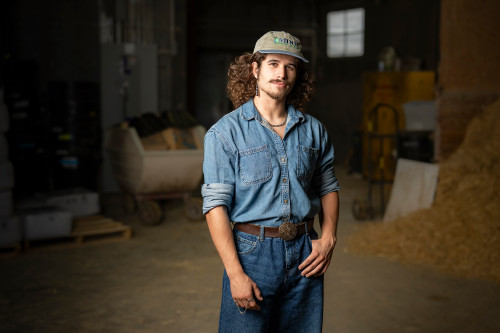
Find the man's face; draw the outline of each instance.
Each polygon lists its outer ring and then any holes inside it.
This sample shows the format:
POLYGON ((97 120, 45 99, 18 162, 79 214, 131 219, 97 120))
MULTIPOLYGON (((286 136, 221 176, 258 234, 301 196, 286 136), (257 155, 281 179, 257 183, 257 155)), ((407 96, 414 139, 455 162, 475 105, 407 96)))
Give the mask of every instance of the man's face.
POLYGON ((279 100, 285 99, 292 89, 296 80, 298 59, 292 56, 280 54, 268 54, 261 63, 261 66, 257 68, 257 62, 252 63, 253 69, 253 75, 257 78, 259 89, 259 93, 263 93, 274 99, 279 100))

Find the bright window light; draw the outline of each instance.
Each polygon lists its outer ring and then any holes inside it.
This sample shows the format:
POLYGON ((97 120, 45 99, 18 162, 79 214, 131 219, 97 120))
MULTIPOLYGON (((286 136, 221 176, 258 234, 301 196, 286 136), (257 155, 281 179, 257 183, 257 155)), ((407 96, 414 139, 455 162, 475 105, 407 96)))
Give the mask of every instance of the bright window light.
POLYGON ((364 8, 356 8, 347 10, 329 12, 327 15, 327 55, 331 58, 353 57, 362 56, 364 53, 364 8))

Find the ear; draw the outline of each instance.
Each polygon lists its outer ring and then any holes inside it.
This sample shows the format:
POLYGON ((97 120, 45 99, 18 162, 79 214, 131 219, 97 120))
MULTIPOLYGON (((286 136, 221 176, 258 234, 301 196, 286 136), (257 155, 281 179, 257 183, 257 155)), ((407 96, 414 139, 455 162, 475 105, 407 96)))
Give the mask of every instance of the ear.
POLYGON ((258 63, 256 62, 252 62, 252 72, 253 76, 257 79, 258 75, 258 63))

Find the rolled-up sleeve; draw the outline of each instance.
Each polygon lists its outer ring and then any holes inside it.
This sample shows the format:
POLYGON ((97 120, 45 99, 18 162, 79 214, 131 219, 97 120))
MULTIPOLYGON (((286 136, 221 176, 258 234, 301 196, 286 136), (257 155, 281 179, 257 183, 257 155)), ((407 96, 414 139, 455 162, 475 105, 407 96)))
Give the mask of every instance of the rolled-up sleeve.
POLYGON ((206 133, 204 144, 204 160, 203 165, 204 183, 202 186, 201 192, 203 199, 203 213, 206 214, 212 209, 218 206, 227 206, 228 212, 231 210, 234 191, 235 176, 234 171, 235 155, 228 141, 216 129, 212 128, 206 133))
POLYGON ((210 184, 202 184, 203 208, 203 213, 206 214, 212 209, 218 206, 224 206, 228 207, 228 211, 230 210, 233 193, 233 186, 225 184, 215 183, 210 184))
POLYGON ((335 174, 333 162, 334 162, 334 149, 327 132, 323 126, 321 135, 322 139, 321 150, 320 149, 319 159, 313 180, 313 187, 315 190, 316 194, 320 197, 331 192, 339 191, 340 187, 337 179, 335 174))

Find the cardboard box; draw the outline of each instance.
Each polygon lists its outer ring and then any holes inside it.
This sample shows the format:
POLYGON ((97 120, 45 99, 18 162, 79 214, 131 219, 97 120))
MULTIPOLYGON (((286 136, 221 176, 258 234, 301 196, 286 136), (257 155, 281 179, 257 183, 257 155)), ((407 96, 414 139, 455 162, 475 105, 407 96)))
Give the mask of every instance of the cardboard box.
POLYGON ((70 212, 62 210, 56 207, 45 207, 47 208, 34 209, 26 211, 20 212, 23 222, 23 231, 25 240, 36 240, 71 236, 73 215, 70 212))
POLYGON ((141 140, 143 147, 145 151, 160 150, 165 150, 169 149, 169 147, 162 134, 160 133, 156 133, 145 137, 141 138, 141 140))
POLYGON ((0 247, 4 247, 16 245, 22 241, 22 227, 21 218, 17 217, 0 218, 0 247))
POLYGON ((202 149, 202 144, 197 138, 194 132, 195 128, 175 128, 171 127, 161 132, 170 149, 182 150, 185 149, 202 149))

